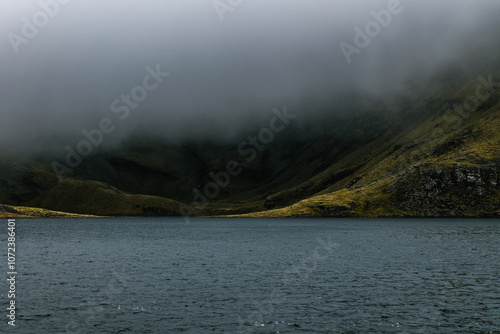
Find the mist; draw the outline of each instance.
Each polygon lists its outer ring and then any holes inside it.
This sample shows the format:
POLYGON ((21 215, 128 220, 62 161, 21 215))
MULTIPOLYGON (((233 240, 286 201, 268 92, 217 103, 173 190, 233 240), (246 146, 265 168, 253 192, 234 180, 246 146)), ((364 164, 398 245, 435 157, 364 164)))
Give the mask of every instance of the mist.
POLYGON ((82 131, 97 128, 103 119, 111 120, 115 129, 105 137, 105 145, 114 146, 130 136, 141 134, 173 140, 199 138, 233 138, 270 117, 272 109, 285 107, 298 116, 298 122, 319 122, 323 117, 339 114, 355 114, 357 110, 345 107, 353 96, 377 97, 415 94, 415 87, 424 86, 441 70, 451 68, 466 72, 479 71, 483 62, 496 56, 499 44, 497 40, 499 7, 497 2, 484 0, 400 1, 293 0, 207 1, 71 0, 10 1, 0 4, 0 129, 0 153, 48 150, 60 151, 82 136, 82 131), (365 36, 356 42, 357 26, 365 36), (365 27, 372 21, 378 23, 368 32, 365 27))

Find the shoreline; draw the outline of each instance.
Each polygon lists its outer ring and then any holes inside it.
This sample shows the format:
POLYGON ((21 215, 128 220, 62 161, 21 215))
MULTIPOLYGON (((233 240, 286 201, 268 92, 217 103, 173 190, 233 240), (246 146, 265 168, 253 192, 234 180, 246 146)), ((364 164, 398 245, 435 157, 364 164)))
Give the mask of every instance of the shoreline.
MULTIPOLYGON (((259 219, 325 219, 331 218, 336 219, 499 219, 500 215, 466 216, 405 216, 401 215, 383 216, 332 216, 302 215, 281 216, 273 215, 262 215, 262 212, 257 212, 238 215, 231 215, 223 216, 219 215, 209 216, 189 217, 192 219, 244 219, 252 220, 259 219)), ((181 218, 184 216, 149 216, 139 215, 135 216, 125 215, 102 216, 87 214, 78 214, 35 208, 23 207, 18 213, 0 211, 0 219, 51 219, 72 218, 76 219, 80 218, 98 218, 102 219, 125 218, 181 218), (33 214, 27 214, 28 212, 33 214)), ((15 207, 16 209, 21 207, 15 207)))

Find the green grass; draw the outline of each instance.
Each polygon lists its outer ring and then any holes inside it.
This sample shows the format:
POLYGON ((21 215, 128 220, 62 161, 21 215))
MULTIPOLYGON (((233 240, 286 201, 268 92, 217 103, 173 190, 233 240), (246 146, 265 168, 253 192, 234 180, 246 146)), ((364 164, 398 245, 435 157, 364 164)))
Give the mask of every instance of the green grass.
MULTIPOLYGON (((441 104, 444 109, 436 111, 439 115, 425 119, 413 127, 409 127, 390 140, 382 138, 355 151, 325 171, 298 187, 283 191, 273 196, 285 196, 300 190, 306 193, 308 189, 315 189, 314 185, 328 183, 323 181, 348 166, 356 166, 362 161, 367 161, 351 174, 336 182, 331 182, 330 186, 314 195, 285 207, 243 215, 247 217, 291 217, 330 216, 388 217, 399 216, 499 216, 500 198, 498 189, 488 187, 488 194, 479 199, 457 186, 448 193, 439 196, 435 201, 442 203, 440 207, 427 206, 409 211, 402 208, 398 196, 398 182, 427 181, 419 179, 422 171, 448 170, 451 174, 454 168, 498 168, 500 161, 500 100, 497 92, 490 99, 487 107, 481 108, 462 119, 462 125, 456 129, 442 116, 450 105, 444 99, 441 104)), ((457 91, 452 97, 459 101, 466 98, 477 84, 472 82, 457 91)))
POLYGON ((127 194, 117 189, 96 181, 82 181, 67 179, 49 190, 47 194, 40 199, 33 201, 30 205, 38 207, 82 214, 90 214, 104 216, 154 216, 159 215, 163 216, 180 215, 179 207, 180 203, 175 201, 155 196, 135 194, 127 194))
POLYGON ((39 218, 80 218, 84 217, 86 218, 95 217, 99 216, 87 215, 77 214, 65 212, 49 210, 40 208, 26 207, 20 206, 16 206, 13 208, 22 215, 39 218))
POLYGON ((314 127, 288 128, 253 161, 248 163, 237 153, 237 145, 209 143, 167 145, 148 140, 139 140, 109 152, 101 152, 89 158, 62 182, 58 182, 50 167, 51 158, 16 161, 0 160, 0 203, 13 204, 30 208, 27 214, 39 215, 48 214, 33 208, 52 210, 51 215, 70 213, 106 216, 120 216, 179 215, 180 201, 189 205, 193 197, 193 188, 202 187, 211 180, 208 173, 222 171, 229 160, 242 161, 243 173, 231 178, 231 183, 198 214, 202 216, 239 215, 262 217, 316 216, 380 217, 451 214, 482 215, 494 214, 500 201, 497 189, 488 189, 488 195, 483 198, 484 203, 468 208, 466 204, 473 200, 464 189, 454 188, 436 198, 436 208, 425 206, 408 210, 401 205, 401 197, 406 197, 401 183, 413 191, 436 170, 452 172, 454 168, 487 168, 500 164, 500 92, 496 92, 480 105, 478 110, 463 118, 458 128, 443 115, 455 104, 459 104, 474 93, 477 82, 475 76, 471 81, 458 83, 453 80, 435 83, 417 99, 408 99, 397 104, 398 112, 393 114, 387 110, 390 106, 380 102, 364 112, 351 117, 335 117, 314 127))

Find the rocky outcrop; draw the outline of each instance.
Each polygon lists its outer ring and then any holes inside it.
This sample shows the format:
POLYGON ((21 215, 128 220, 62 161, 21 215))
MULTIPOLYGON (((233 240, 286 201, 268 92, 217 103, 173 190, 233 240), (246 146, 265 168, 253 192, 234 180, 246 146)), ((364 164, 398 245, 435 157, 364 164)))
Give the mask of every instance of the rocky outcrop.
POLYGON ((463 217, 476 216, 500 216, 500 193, 498 169, 496 163, 485 166, 467 166, 456 164, 452 167, 443 168, 427 165, 423 165, 404 174, 397 182, 397 196, 399 204, 401 210, 406 212, 410 215, 439 217, 444 216, 463 217))
POLYGON ((15 214, 20 214, 19 212, 12 207, 7 205, 1 204, 0 205, 0 212, 3 212, 15 214))
POLYGON ((342 205, 320 205, 316 207, 316 212, 319 217, 331 217, 346 218, 350 218, 359 217, 359 215, 355 213, 354 209, 356 208, 356 203, 350 203, 350 206, 342 205))

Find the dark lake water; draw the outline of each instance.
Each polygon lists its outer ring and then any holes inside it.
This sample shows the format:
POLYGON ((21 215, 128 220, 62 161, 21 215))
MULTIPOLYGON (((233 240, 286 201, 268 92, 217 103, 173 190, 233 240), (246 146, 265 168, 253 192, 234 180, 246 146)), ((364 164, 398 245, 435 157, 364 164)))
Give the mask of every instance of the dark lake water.
MULTIPOLYGON (((225 220, 221 219, 193 220, 188 224, 177 218, 135 219, 17 220, 17 311, 16 328, 7 325, 8 283, 1 284, 0 298, 3 308, 0 333, 295 333, 500 333, 500 220, 347 220, 339 219, 225 220)), ((2 249, 7 250, 7 220, 1 233, 2 249)), ((4 255, 2 267, 7 272, 7 259, 4 255)))

